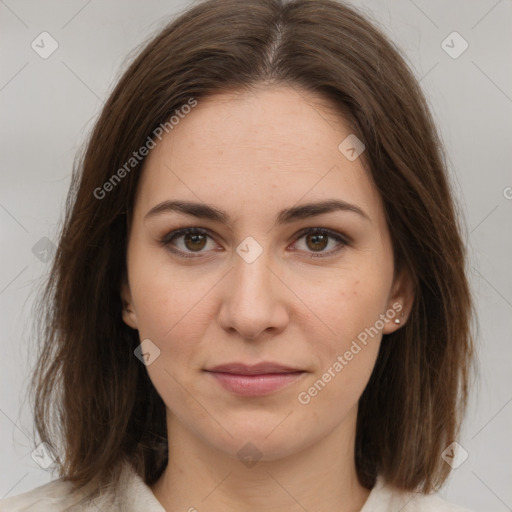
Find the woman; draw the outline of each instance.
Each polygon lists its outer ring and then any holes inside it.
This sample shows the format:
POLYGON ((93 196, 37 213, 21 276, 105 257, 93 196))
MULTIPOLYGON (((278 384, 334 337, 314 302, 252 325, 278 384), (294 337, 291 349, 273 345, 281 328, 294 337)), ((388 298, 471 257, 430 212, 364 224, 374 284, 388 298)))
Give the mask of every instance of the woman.
POLYGON ((150 41, 125 73, 103 108, 71 187, 67 213, 50 279, 42 299, 44 340, 33 381, 36 427, 44 445, 54 454, 61 479, 0 503, 0 510, 73 510, 174 511, 281 510, 389 512, 398 510, 461 511, 434 495, 451 473, 445 450, 452 452, 466 405, 472 354, 472 304, 467 280, 465 252, 438 136, 418 84, 393 45, 356 10, 330 0, 208 0, 191 7, 150 41))

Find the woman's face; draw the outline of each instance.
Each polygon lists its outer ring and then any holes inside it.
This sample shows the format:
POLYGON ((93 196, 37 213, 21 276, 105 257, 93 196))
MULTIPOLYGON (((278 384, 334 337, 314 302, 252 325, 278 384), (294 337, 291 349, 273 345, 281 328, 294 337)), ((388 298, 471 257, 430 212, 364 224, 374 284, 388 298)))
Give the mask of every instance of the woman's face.
POLYGON ((340 146, 351 132, 340 119, 321 107, 320 98, 288 86, 272 86, 250 93, 217 95, 201 101, 149 153, 139 182, 127 253, 128 282, 123 285, 122 296, 129 305, 123 316, 125 323, 138 330, 143 344, 148 374, 167 407, 168 428, 184 431, 203 444, 234 456, 270 460, 296 453, 331 435, 354 436, 358 401, 372 372, 383 334, 401 328, 393 320, 409 309, 410 291, 406 279, 393 281, 393 258, 391 242, 380 197, 364 171, 356 151, 351 151, 350 139, 340 146), (216 366, 237 363, 249 366, 264 363, 282 365, 288 368, 259 367, 259 377, 240 367, 223 368, 227 373, 210 371, 216 366), (338 208, 314 207, 328 201, 353 206, 338 208), (165 202, 188 203, 187 208, 165 208, 165 202), (175 234, 181 228, 200 228, 201 233, 175 234))

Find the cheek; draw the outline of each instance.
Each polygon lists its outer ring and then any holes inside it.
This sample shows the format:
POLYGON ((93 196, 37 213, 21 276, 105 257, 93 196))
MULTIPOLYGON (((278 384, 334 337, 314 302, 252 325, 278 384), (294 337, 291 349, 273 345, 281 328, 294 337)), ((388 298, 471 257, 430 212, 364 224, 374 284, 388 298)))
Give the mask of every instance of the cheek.
MULTIPOLYGON (((204 313, 208 294, 216 284, 213 273, 203 272, 199 270, 190 268, 180 268, 170 260, 170 256, 162 248, 145 248, 134 252, 130 277, 130 286, 137 316, 137 320, 141 337, 154 338, 163 341, 179 339, 183 339, 183 329, 198 329, 206 320, 204 313)), ((190 338, 194 332, 188 330, 190 338)))
POLYGON ((309 350, 317 356, 319 361, 318 370, 301 390, 303 394, 300 403, 305 404, 310 402, 312 407, 308 410, 330 408, 334 402, 338 405, 332 419, 336 423, 357 402, 365 387, 372 372, 378 353, 382 336, 383 321, 381 317, 386 311, 388 295, 392 277, 386 268, 374 259, 359 259, 357 265, 332 271, 330 278, 317 282, 313 287, 309 281, 303 281, 304 288, 298 292, 306 295, 308 304, 317 315, 309 315, 301 326, 310 341, 309 350))
POLYGON ((202 343, 205 331, 211 318, 211 312, 207 312, 208 302, 207 294, 214 284, 197 279, 190 279, 186 273, 171 272, 169 267, 141 271, 139 274, 134 273, 134 284, 132 291, 136 308, 140 339, 150 339, 159 349, 159 356, 147 368, 148 374, 154 386, 166 405, 177 417, 184 418, 192 414, 199 419, 204 413, 195 400, 194 384, 196 373, 203 360, 198 359, 198 354, 203 350, 202 343))
POLYGON ((130 287, 136 312, 140 340, 150 339, 159 350, 159 355, 147 368, 148 374, 160 396, 171 409, 184 414, 188 409, 194 410, 197 405, 186 390, 190 389, 196 376, 195 372, 203 362, 197 355, 203 352, 204 335, 213 314, 209 309, 211 292, 215 284, 213 277, 192 277, 190 270, 176 270, 167 262, 155 257, 157 250, 140 252, 137 258, 133 257, 130 278, 130 287))
POLYGON ((364 333, 377 325, 378 331, 382 330, 381 322, 377 323, 381 314, 385 313, 389 291, 390 279, 386 272, 372 265, 365 265, 360 264, 358 269, 333 269, 329 276, 314 282, 308 279, 303 279, 300 286, 296 286, 295 290, 300 297, 305 297, 305 306, 303 311, 297 315, 297 321, 302 322, 303 328, 311 333, 316 332, 318 338, 323 339, 324 353, 331 357, 349 349, 352 341, 356 339, 364 339, 364 333))
MULTIPOLYGON (((201 351, 204 342, 205 332, 212 319, 212 312, 207 310, 209 302, 205 295, 207 291, 200 286, 187 291, 182 291, 178 294, 175 289, 176 283, 171 287, 160 281, 153 283, 147 283, 149 292, 144 294, 137 309, 137 316, 139 327, 139 335, 141 339, 149 338, 158 346, 161 355, 159 363, 162 364, 178 378, 198 365, 197 353, 201 351)), ((155 364, 155 370, 160 366, 155 364)))
POLYGON ((355 407, 368 382, 374 367, 382 337, 380 325, 375 326, 383 312, 383 293, 367 294, 362 291, 365 284, 357 280, 347 282, 346 286, 335 290, 328 296, 324 296, 324 302, 317 302, 323 324, 330 327, 322 330, 322 336, 314 336, 314 329, 309 330, 309 339, 316 341, 308 347, 317 357, 319 362, 317 370, 300 389, 296 399, 304 406, 306 411, 315 412, 326 423, 321 427, 327 429, 333 427, 343 420, 351 409, 355 407))

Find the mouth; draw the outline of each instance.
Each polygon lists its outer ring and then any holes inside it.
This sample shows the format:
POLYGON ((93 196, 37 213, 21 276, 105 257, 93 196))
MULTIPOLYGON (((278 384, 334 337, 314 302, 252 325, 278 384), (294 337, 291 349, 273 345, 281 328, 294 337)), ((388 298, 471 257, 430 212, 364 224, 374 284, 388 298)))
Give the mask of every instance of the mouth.
POLYGON ((268 362, 264 362, 253 365, 249 365, 241 363, 230 363, 216 366, 210 369, 205 370, 213 379, 225 389, 233 393, 244 396, 258 396, 267 395, 282 389, 296 381, 307 372, 299 369, 275 363, 268 362))

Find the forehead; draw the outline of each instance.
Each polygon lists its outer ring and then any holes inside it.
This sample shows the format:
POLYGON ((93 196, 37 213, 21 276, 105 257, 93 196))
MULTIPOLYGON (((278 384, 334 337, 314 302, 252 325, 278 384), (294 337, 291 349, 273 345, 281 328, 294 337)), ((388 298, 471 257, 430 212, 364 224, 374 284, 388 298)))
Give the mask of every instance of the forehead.
POLYGON ((308 91, 285 85, 271 85, 248 90, 219 93, 198 101, 198 105, 174 127, 161 147, 177 149, 178 144, 189 149, 194 148, 194 154, 190 156, 199 158, 215 154, 221 157, 225 152, 229 158, 238 157, 240 166, 256 152, 262 160, 270 154, 274 158, 279 155, 286 156, 286 160, 298 152, 297 158, 321 151, 337 149, 339 135, 350 133, 341 116, 335 114, 333 106, 324 99, 308 91))
POLYGON ((352 131, 326 100, 307 91, 284 85, 263 87, 255 90, 220 93, 202 100, 170 130, 147 156, 138 189, 138 207, 146 211, 157 203, 174 197, 204 201, 227 209, 241 205, 249 213, 251 204, 261 207, 264 201, 269 206, 275 202, 289 207, 304 198, 308 201, 337 198, 357 203, 371 214, 377 215, 380 204, 380 197, 364 169, 361 159, 350 161, 339 150, 339 145, 352 131))

